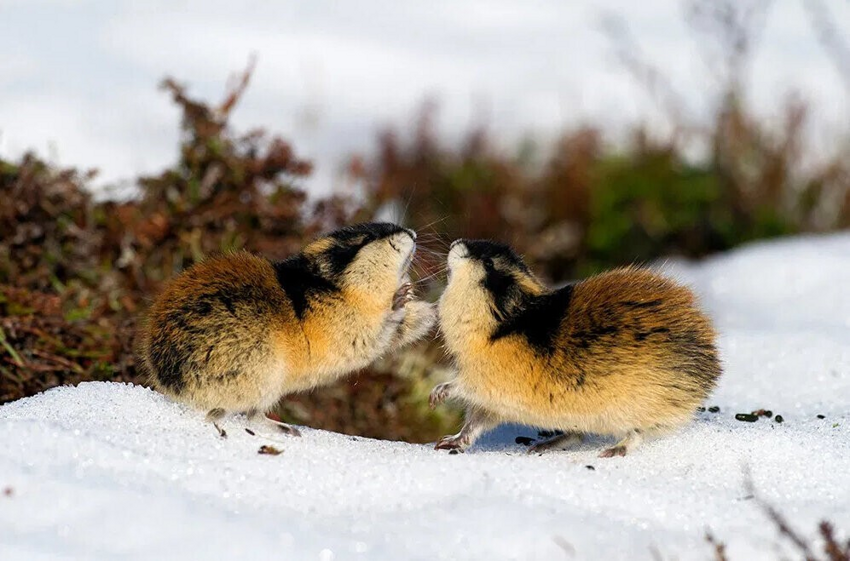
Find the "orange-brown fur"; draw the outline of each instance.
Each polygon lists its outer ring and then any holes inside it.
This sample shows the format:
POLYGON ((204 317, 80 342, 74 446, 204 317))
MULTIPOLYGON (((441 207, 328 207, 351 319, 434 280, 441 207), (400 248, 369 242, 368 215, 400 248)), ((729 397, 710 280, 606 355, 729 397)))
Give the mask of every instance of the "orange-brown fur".
POLYGON ((224 255, 198 263, 170 282, 152 306, 143 329, 140 353, 154 386, 165 394, 209 412, 213 420, 225 412, 266 412, 284 395, 326 384, 369 364, 379 356, 423 336, 435 319, 434 305, 412 300, 406 273, 415 246, 412 232, 400 231, 375 240, 344 229, 345 241, 335 238, 336 232, 307 246, 292 265, 279 269, 271 261, 243 252, 224 255), (342 266, 332 250, 348 247, 344 244, 362 244, 340 272, 333 265, 342 266), (297 301, 300 293, 305 299, 301 311, 297 301))
MULTIPOLYGON (((458 371, 457 378, 435 401, 454 396, 467 403, 480 431, 505 420, 581 434, 586 433, 625 436, 633 431, 654 432, 679 426, 687 422, 714 385, 720 370, 714 345, 715 333, 707 316, 700 311, 693 292, 654 272, 636 267, 618 269, 592 277, 573 285, 567 309, 554 325, 549 348, 536 347, 522 329, 493 337, 510 317, 502 317, 491 295, 482 284, 486 271, 474 257, 460 257, 464 246, 455 244, 449 258, 451 269, 449 284, 440 302, 440 323, 448 349, 455 358, 458 371)), ((522 300, 553 294, 528 271, 497 255, 494 262, 517 285, 515 314, 523 313, 522 300)))
POLYGON ((169 283, 150 308, 146 320, 142 355, 151 374, 151 383, 161 392, 205 410, 220 408, 230 411, 248 410, 243 404, 252 404, 257 409, 267 410, 279 399, 280 375, 284 372, 303 372, 309 365, 309 354, 306 343, 284 294, 277 285, 270 263, 245 251, 209 259, 195 265, 169 283), (194 335, 175 320, 175 316, 188 308, 202 296, 224 291, 232 292, 246 287, 256 292, 256 305, 235 305, 236 314, 230 313, 222 303, 204 317, 192 317, 193 310, 183 314, 183 319, 196 325, 202 323, 216 329, 202 345, 193 345, 194 335), (151 346, 162 341, 178 346, 191 346, 190 360, 194 364, 193 375, 187 376, 186 387, 176 392, 160 381, 150 355, 151 346), (226 376, 237 364, 241 370, 238 376, 226 376))

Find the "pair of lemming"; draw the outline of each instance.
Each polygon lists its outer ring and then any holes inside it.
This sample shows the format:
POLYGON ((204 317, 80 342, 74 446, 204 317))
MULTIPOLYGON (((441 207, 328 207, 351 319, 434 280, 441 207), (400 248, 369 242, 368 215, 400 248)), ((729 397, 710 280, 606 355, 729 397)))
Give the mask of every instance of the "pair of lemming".
POLYGON ((242 251, 223 255, 195 264, 170 282, 152 305, 143 324, 139 356, 156 390, 204 411, 213 423, 228 413, 246 413, 248 420, 298 435, 296 428, 267 418, 266 413, 285 395, 329 384, 426 335, 437 321, 456 366, 456 378, 433 389, 432 407, 450 397, 466 404, 465 424, 458 434, 439 439, 436 448, 465 450, 485 431, 501 422, 516 422, 562 432, 530 448, 535 452, 567 447, 587 433, 617 436, 620 440, 601 456, 625 455, 646 436, 683 426, 714 386, 721 372, 712 325, 690 290, 646 268, 619 268, 555 290, 543 285, 513 250, 501 243, 482 240, 457 240, 448 252, 448 284, 437 304, 416 299, 408 272, 417 245, 414 231, 389 223, 365 223, 337 230, 308 244, 300 253, 278 263, 242 251))

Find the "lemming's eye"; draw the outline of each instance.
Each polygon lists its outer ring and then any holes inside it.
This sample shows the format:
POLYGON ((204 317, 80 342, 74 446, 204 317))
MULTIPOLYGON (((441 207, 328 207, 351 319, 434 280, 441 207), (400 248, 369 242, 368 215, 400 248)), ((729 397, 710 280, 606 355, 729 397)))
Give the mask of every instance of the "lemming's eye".
POLYGON ((485 258, 483 262, 486 269, 489 270, 493 270, 494 268, 494 263, 492 259, 493 258, 488 257, 486 258, 485 258))

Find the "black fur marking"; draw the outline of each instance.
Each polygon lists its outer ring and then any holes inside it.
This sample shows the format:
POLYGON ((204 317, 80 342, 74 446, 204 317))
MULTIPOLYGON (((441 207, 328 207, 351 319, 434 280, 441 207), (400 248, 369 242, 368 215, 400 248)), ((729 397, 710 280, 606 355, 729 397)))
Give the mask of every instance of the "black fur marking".
POLYGON ((202 299, 197 299, 187 304, 184 308, 187 312, 193 313, 200 316, 207 316, 211 312, 213 308, 211 304, 207 301, 202 299))
MULTIPOLYGON (((186 387, 188 373, 196 366, 193 359, 195 348, 194 341, 199 340, 208 334, 209 324, 203 320, 213 312, 215 300, 208 295, 200 295, 183 302, 164 316, 163 322, 169 329, 161 328, 150 342, 149 357, 156 377, 162 385, 179 394, 186 387)), ((207 351, 207 362, 212 348, 207 351)))
MULTIPOLYGON (((226 315, 235 316, 252 313, 252 320, 265 314, 276 304, 266 288, 242 284, 225 288, 218 286, 207 292, 201 292, 181 301, 161 318, 162 323, 150 342, 148 353, 153 373, 161 384, 179 395, 191 380, 203 381, 206 366, 210 361, 214 346, 204 342, 218 341, 229 336, 222 329, 232 330, 233 320, 226 315)), ((251 352, 262 353, 263 349, 254 348, 251 352)))
POLYGON ((620 328, 616 323, 610 322, 593 324, 590 328, 580 331, 576 331, 571 334, 572 339, 571 344, 582 349, 588 349, 592 346, 599 344, 601 339, 611 336, 615 336, 619 332, 620 328))
POLYGON ((342 274, 362 248, 372 240, 368 240, 357 245, 335 244, 325 252, 330 265, 330 269, 334 278, 342 274))
POLYGON ((291 301, 296 316, 301 320, 309 309, 311 299, 321 295, 333 293, 339 290, 335 284, 318 273, 306 257, 302 255, 297 255, 283 261, 272 263, 279 284, 291 301))
POLYGON ((501 271, 492 269, 487 271, 483 283, 484 288, 491 293, 494 302, 501 317, 496 319, 504 319, 510 315, 511 308, 517 299, 521 298, 520 290, 514 278, 511 274, 501 271))
MULTIPOLYGON (((480 261, 485 269, 485 275, 481 285, 492 295, 495 306, 494 315, 498 321, 510 320, 518 311, 524 309, 526 296, 518 285, 516 275, 517 271, 530 275, 530 271, 522 260, 508 245, 488 240, 459 240, 454 243, 462 244, 467 251, 467 258, 480 261)), ((497 332, 493 338, 503 337, 497 332)))
POLYGON ((156 377, 161 384, 177 394, 181 393, 186 384, 183 374, 183 368, 191 355, 190 350, 183 346, 174 344, 165 334, 161 333, 153 337, 150 343, 149 357, 156 377))
POLYGON ((721 369, 716 348, 713 344, 704 341, 696 331, 690 330, 681 330, 671 335, 671 340, 678 350, 676 363, 673 367, 677 370, 697 381, 700 387, 710 389, 716 384, 716 378, 720 375, 721 369))
POLYGON ((575 379, 575 387, 576 389, 581 387, 585 384, 586 380, 586 375, 584 371, 580 370, 577 377, 575 379))
POLYGON ((330 234, 330 237, 336 240, 344 242, 349 242, 357 238, 364 236, 368 240, 366 243, 387 237, 402 232, 408 232, 413 237, 411 231, 392 223, 362 223, 349 226, 335 231, 330 234))
POLYGON ((214 297, 218 299, 226 308, 231 315, 236 315, 236 311, 234 303, 234 299, 233 295, 229 292, 225 291, 220 291, 215 293, 214 297))
POLYGON ((567 315, 574 289, 574 285, 569 285, 560 289, 531 299, 520 313, 506 319, 491 337, 491 341, 514 334, 518 334, 524 336, 530 344, 543 353, 550 354, 554 351, 555 342, 561 325, 567 315))
POLYGON ((659 328, 654 328, 647 331, 639 331, 635 332, 634 337, 635 341, 639 342, 643 341, 648 337, 655 334, 665 334, 670 333, 670 329, 663 327, 657 327, 659 328))
POLYGON ((467 249, 469 257, 483 262, 489 259, 501 258, 506 261, 511 265, 526 273, 530 273, 528 267, 517 253, 508 245, 488 240, 459 240, 467 249))
POLYGON ((416 237, 411 231, 391 223, 362 223, 337 230, 328 236, 336 242, 324 253, 329 261, 332 274, 337 277, 344 271, 363 247, 373 242, 406 231, 412 238, 416 237))

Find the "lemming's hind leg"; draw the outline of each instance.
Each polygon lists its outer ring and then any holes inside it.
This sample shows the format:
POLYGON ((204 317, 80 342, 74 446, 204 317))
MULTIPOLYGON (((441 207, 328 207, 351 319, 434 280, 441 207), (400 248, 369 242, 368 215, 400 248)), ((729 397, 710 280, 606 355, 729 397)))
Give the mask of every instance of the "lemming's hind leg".
POLYGON ((268 418, 266 415, 258 410, 251 410, 247 412, 247 417, 250 424, 266 428, 272 428, 275 430, 283 432, 291 436, 299 437, 301 436, 300 432, 294 427, 288 424, 268 418))
POLYGON ((206 416, 206 420, 212 423, 215 428, 218 432, 221 438, 227 438, 227 434, 225 430, 220 427, 216 422, 221 419, 226 415, 226 411, 221 408, 215 408, 208 411, 206 416))
POLYGON ((629 452, 633 450, 642 443, 643 439, 642 432, 638 429, 630 430, 625 437, 614 446, 605 450, 599 454, 599 457, 606 458, 617 456, 624 456, 629 452))
POLYGON ((575 432, 566 432, 566 433, 558 435, 534 444, 528 450, 528 454, 540 453, 552 451, 564 450, 570 448, 573 444, 580 443, 583 438, 582 434, 575 432))
POLYGON ((474 406, 469 406, 466 411, 464 424, 461 430, 458 434, 445 436, 436 443, 435 449, 457 450, 463 452, 477 440, 483 433, 500 423, 499 419, 484 410, 474 406))

